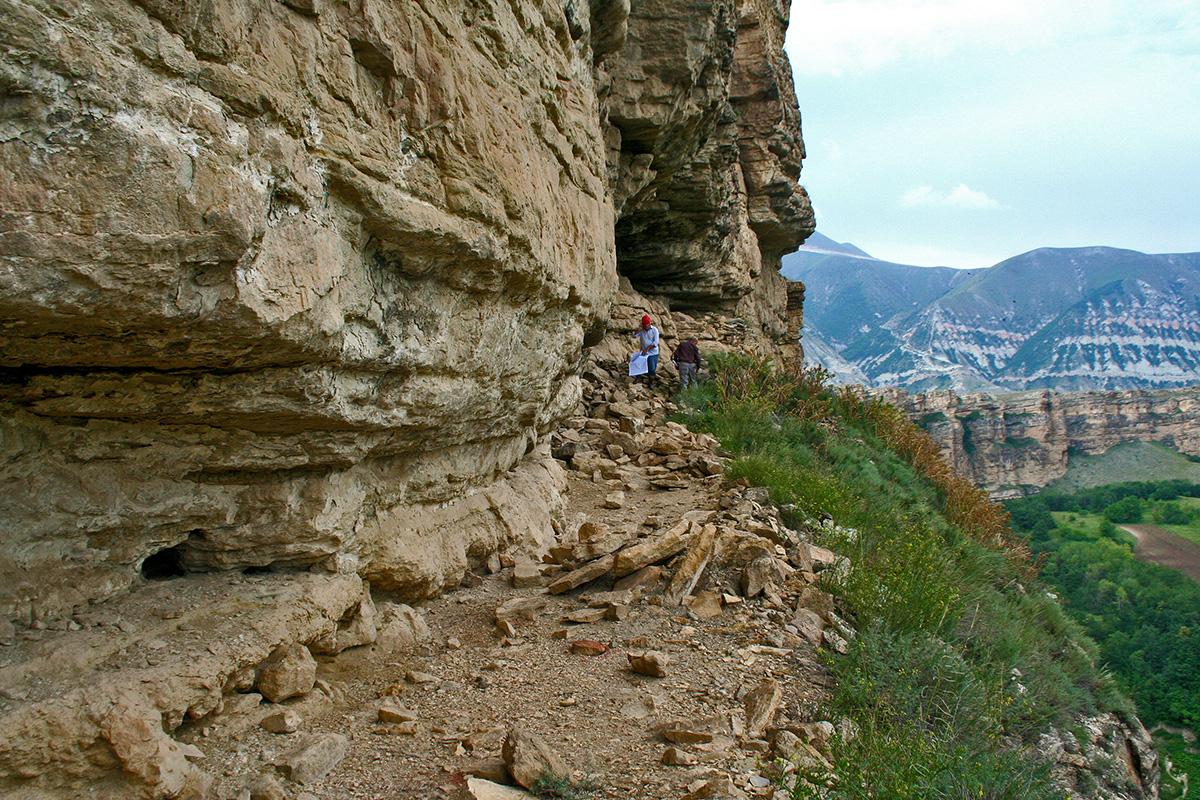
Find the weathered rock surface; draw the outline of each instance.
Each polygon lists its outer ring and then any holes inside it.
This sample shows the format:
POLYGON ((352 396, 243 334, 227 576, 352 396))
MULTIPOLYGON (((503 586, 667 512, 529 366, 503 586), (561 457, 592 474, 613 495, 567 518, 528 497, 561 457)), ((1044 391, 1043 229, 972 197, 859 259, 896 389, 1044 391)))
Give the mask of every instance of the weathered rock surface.
POLYGON ((247 578, 229 574, 191 577, 152 585, 133 597, 98 606, 80 615, 84 627, 6 648, 9 659, 0 669, 0 691, 9 696, 19 690, 21 701, 0 700, 0 794, 20 796, 20 791, 62 797, 78 796, 84 786, 98 798, 167 797, 198 791, 210 782, 202 767, 191 762, 203 754, 169 735, 185 722, 217 712, 242 682, 241 673, 254 668, 282 646, 313 640, 363 601, 364 585, 358 576, 282 575, 247 578))
POLYGON ((580 396, 575 370, 586 331, 602 330, 619 272, 666 301, 742 315, 775 340, 785 340, 787 300, 777 258, 812 230, 811 209, 797 181, 803 150, 790 74, 782 46, 787 4, 658 0, 649 3, 539 6, 373 3, 351 7, 209 0, 196 7, 122 0, 66 16, 54 0, 4 4, 3 72, 10 96, 0 163, 10 179, 0 258, 3 367, 19 377, 0 388, 5 446, 0 601, 13 616, 24 601, 51 615, 114 594, 148 574, 272 565, 354 569, 383 587, 420 598, 456 581, 468 564, 503 545, 546 546, 559 484, 543 438, 580 396))
MULTIPOLYGON (((407 606, 374 607, 361 579, 401 600, 419 600, 467 580, 499 550, 536 561, 555 543, 565 477, 549 435, 580 408, 582 349, 621 351, 632 314, 673 312, 663 330, 766 352, 794 351, 799 308, 778 273, 779 257, 812 230, 811 207, 797 182, 803 150, 790 70, 782 49, 788 6, 780 0, 527 3, 329 2, 0 0, 0 128, 5 197, 0 232, 0 619, 19 656, 2 668, 5 686, 55 665, 45 695, 0 704, 0 789, 70 794, 87 783, 101 796, 179 796, 204 789, 198 754, 170 738, 185 718, 206 718, 279 646, 304 646, 323 658, 363 644, 392 650, 428 639, 429 631, 407 606), (213 600, 198 630, 164 629, 143 665, 90 630, 58 632, 25 646, 22 635, 178 589, 260 568, 272 569, 270 597, 213 600)), ((721 470, 711 450, 686 462, 670 435, 639 443, 644 423, 636 413, 616 425, 602 455, 655 462, 645 481, 668 492, 721 470)), ((680 552, 682 541, 627 560, 630 573, 680 552)), ((578 558, 604 558, 626 543, 621 538, 587 543, 578 558)))
POLYGON ((909 394, 900 390, 880 390, 876 393, 900 408, 933 437, 954 469, 1001 500, 1031 493, 1066 474, 1071 453, 1098 455, 1121 443, 1134 441, 1161 442, 1187 454, 1200 454, 1200 389, 1094 392, 1026 392, 996 395, 976 394, 962 396, 946 391, 909 394))

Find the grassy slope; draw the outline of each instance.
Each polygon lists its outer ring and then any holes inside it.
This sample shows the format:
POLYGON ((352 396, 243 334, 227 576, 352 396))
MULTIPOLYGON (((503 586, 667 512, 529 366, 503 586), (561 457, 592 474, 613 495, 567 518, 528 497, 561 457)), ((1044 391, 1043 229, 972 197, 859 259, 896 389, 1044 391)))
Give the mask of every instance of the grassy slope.
POLYGON ((1129 442, 1112 448, 1104 454, 1093 456, 1072 454, 1066 475, 1048 486, 1044 491, 1068 494, 1084 489, 1126 481, 1152 481, 1176 479, 1200 481, 1200 463, 1195 462, 1164 445, 1145 442, 1129 442))
MULTIPOLYGON (((994 508, 972 488, 968 491, 923 454, 936 451, 890 408, 830 394, 812 377, 782 376, 746 361, 719 362, 716 381, 684 395, 686 423, 716 435, 736 458, 729 475, 767 487, 798 527, 815 530, 822 543, 849 557, 850 569, 825 580, 859 630, 847 656, 830 660, 836 683, 833 712, 852 720, 859 734, 834 746, 835 776, 830 798, 1061 798, 1048 781, 1048 767, 1028 748, 1047 729, 1070 730, 1078 718, 1103 710, 1128 710, 1127 703, 1095 665, 1096 648, 1029 574, 1021 556, 1002 551, 994 508), (830 530, 815 523, 828 514, 839 524, 830 530)), ((799 781, 792 789, 795 798, 816 796, 811 785, 799 781)))

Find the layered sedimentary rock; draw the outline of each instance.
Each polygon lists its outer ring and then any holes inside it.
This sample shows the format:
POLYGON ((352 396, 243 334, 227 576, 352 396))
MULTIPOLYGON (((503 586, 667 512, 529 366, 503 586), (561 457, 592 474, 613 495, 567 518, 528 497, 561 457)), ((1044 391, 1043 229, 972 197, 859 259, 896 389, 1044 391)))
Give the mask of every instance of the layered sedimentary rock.
POLYGON ((789 317, 778 257, 812 230, 811 208, 796 181, 803 152, 795 98, 782 46, 787 7, 776 0, 616 2, 424 3, 209 0, 203 2, 2 0, 0 172, 5 175, 0 237, 0 417, 4 455, 0 473, 0 612, 22 623, 52 617, 136 585, 140 570, 171 573, 261 567, 356 571, 377 586, 416 598, 458 580, 466 566, 506 543, 538 550, 550 541, 560 476, 548 454, 547 433, 577 406, 581 347, 601 340, 620 275, 660 304, 739 317, 764 342, 786 345, 789 317))
POLYGON ((1135 441, 1164 443, 1183 453, 1200 454, 1200 388, 1178 390, 1062 393, 1047 391, 992 395, 980 394, 960 396, 948 391, 909 394, 899 390, 880 390, 877 394, 904 410, 913 420, 931 434, 956 470, 1001 499, 1031 493, 1066 474, 1071 453, 1098 455, 1121 443, 1135 441))

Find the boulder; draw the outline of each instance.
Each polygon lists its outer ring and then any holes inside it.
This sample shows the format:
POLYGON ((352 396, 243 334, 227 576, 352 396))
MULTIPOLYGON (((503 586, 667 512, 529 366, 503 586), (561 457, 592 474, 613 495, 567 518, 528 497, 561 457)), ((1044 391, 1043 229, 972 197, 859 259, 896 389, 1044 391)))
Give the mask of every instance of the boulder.
POLYGON ((304 695, 311 691, 316 681, 316 663, 306 646, 298 643, 278 647, 260 666, 255 686, 257 691, 268 701, 277 703, 292 697, 304 695))
POLYGON ((639 674, 654 677, 665 677, 667 673, 666 668, 670 662, 670 657, 665 653, 651 650, 637 653, 628 653, 627 657, 632 671, 639 674))
POLYGON ((528 789, 533 787, 540 778, 566 778, 571 773, 565 762, 549 745, 544 739, 526 728, 518 726, 509 730, 502 747, 502 757, 509 772, 516 783, 528 789))

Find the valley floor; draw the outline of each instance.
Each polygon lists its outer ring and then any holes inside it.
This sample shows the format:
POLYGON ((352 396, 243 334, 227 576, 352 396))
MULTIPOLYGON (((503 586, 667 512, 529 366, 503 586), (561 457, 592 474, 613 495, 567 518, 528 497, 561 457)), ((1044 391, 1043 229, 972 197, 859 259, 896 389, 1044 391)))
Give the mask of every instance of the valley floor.
POLYGON ((1119 526, 1124 530, 1133 535, 1137 541, 1134 552, 1138 559, 1177 570, 1200 582, 1200 545, 1190 541, 1160 526, 1139 524, 1119 526))

